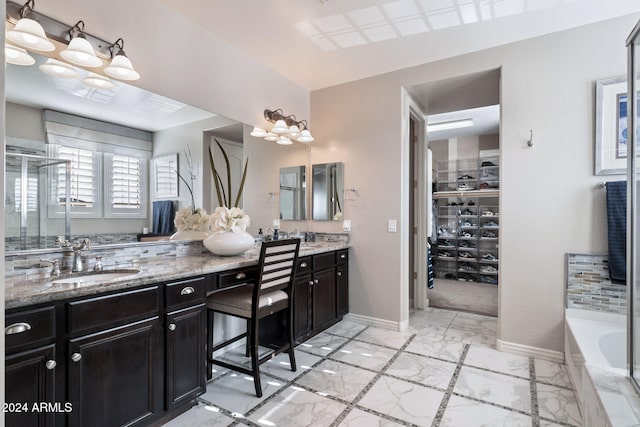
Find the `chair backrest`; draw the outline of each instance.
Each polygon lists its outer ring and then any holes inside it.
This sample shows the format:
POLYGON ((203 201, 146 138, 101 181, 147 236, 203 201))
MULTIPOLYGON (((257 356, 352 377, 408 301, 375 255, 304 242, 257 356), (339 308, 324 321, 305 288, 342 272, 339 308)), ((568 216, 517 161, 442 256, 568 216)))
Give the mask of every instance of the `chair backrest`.
POLYGON ((258 263, 258 277, 257 286, 254 287, 254 301, 256 301, 262 293, 279 289, 285 290, 291 295, 290 291, 292 287, 300 245, 300 239, 286 239, 284 240, 279 240, 263 242, 258 263))

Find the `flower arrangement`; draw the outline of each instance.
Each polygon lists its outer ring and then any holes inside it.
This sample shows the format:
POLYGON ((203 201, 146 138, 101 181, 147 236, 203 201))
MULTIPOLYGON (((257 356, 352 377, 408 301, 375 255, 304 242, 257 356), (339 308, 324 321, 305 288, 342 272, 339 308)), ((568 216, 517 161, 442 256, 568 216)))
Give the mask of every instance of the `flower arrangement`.
POLYGON ((250 217, 241 209, 236 207, 230 208, 224 206, 220 207, 217 207, 211 216, 211 228, 214 233, 229 231, 236 233, 245 232, 247 227, 250 225, 250 217))
MULTIPOLYGON (((214 138, 215 141, 222 153, 226 165, 227 177, 227 188, 226 192, 221 177, 217 169, 216 169, 211 149, 209 149, 209 156, 211 171, 215 186, 219 206, 227 207, 231 205, 232 196, 231 191, 231 170, 228 155, 218 140, 214 138)), ((247 157, 244 167, 239 189, 233 207, 237 208, 241 198, 247 174, 248 163, 248 159, 247 157)))
POLYGON ((193 209, 193 206, 188 206, 177 211, 175 215, 174 224, 179 232, 188 230, 209 232, 211 228, 211 216, 207 214, 206 210, 199 208, 193 209))

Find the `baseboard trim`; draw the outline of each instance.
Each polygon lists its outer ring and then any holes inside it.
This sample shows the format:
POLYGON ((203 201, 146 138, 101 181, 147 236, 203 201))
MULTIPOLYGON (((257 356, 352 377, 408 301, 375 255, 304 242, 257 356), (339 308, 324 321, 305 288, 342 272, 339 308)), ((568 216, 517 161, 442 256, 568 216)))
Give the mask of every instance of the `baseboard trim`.
POLYGON ((564 352, 554 351, 546 349, 519 344, 505 341, 498 339, 496 345, 497 350, 506 352, 550 361, 560 363, 564 363, 564 352))
POLYGON ((400 331, 406 330, 408 326, 408 320, 402 323, 376 318, 350 313, 349 313, 344 316, 344 320, 349 320, 358 323, 382 328, 391 330, 400 331))

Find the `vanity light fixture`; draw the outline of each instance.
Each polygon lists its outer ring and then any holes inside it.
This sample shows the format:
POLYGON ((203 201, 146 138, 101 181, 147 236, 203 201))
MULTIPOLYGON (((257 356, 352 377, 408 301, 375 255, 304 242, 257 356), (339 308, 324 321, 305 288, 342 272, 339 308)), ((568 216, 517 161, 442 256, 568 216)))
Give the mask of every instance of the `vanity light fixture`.
POLYGON ((96 56, 96 54, 93 48, 84 35, 84 23, 81 19, 74 26, 70 28, 68 32, 70 40, 68 47, 60 52, 60 56, 66 61, 72 64, 84 67, 94 68, 102 66, 103 64, 102 60, 96 56))
POLYGON ((14 28, 6 33, 6 37, 11 41, 21 47, 37 51, 44 51, 49 52, 55 50, 55 46, 53 42, 48 39, 44 29, 37 21, 25 17, 28 13, 32 12, 35 6, 34 0, 28 0, 19 10, 20 19, 17 22, 14 28))
POLYGON ((449 121, 444 122, 432 123, 427 124, 427 132, 433 132, 447 130, 462 128, 473 126, 475 122, 470 118, 465 119, 449 121))
POLYGON ((16 65, 27 66, 35 64, 35 60, 25 49, 5 43, 5 54, 6 62, 16 65))
POLYGON ((88 72, 87 76, 83 79, 83 83, 88 86, 97 89, 106 90, 110 90, 115 89, 115 85, 113 83, 109 78, 93 72, 88 72))
POLYGON ((122 38, 119 38, 116 42, 109 46, 109 50, 112 58, 110 65, 104 68, 104 72, 109 76, 116 79, 131 81, 140 79, 140 74, 135 70, 131 62, 124 52, 124 42, 122 38), (117 47, 118 52, 114 54, 117 47))
POLYGON ((308 143, 314 140, 308 128, 308 122, 305 120, 298 121, 294 115, 285 116, 282 109, 271 110, 265 109, 263 114, 266 121, 274 125, 270 129, 266 130, 262 128, 255 127, 250 134, 251 136, 264 138, 266 140, 276 142, 279 144, 287 145, 292 144, 293 140, 303 143, 308 143))
POLYGON ((45 63, 40 65, 39 69, 46 74, 56 77, 67 78, 76 78, 79 74, 77 70, 71 65, 61 61, 49 57, 45 63))

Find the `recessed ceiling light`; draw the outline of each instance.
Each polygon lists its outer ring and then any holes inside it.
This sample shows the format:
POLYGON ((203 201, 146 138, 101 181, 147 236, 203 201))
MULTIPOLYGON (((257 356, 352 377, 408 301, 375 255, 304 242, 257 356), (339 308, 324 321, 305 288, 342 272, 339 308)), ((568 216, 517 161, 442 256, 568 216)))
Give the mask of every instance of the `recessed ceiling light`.
POLYGON ((473 119, 469 118, 465 119, 450 121, 434 123, 429 123, 427 126, 427 132, 434 132, 438 131, 455 129, 469 127, 474 125, 473 119))

